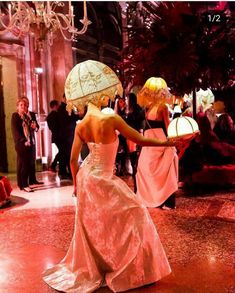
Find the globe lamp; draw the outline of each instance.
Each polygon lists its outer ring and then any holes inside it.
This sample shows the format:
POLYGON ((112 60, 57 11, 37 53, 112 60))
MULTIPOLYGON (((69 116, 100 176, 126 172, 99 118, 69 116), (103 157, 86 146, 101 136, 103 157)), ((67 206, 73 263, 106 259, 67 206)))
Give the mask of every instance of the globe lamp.
POLYGON ((197 123, 193 118, 185 116, 182 117, 178 117, 172 120, 169 125, 167 130, 169 139, 170 138, 175 137, 182 137, 189 138, 195 134, 199 132, 199 128, 197 123))
POLYGON ((114 114, 115 112, 112 108, 108 107, 106 107, 102 109, 101 112, 105 114, 114 114))

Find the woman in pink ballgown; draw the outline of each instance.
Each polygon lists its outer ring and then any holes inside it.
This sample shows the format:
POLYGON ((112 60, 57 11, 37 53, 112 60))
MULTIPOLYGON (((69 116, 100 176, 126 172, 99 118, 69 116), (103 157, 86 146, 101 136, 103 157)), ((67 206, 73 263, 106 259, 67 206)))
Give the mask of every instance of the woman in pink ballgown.
MULTIPOLYGON (((175 193, 178 189, 178 158, 175 147, 168 148, 164 146, 157 148, 146 147, 142 149, 139 158, 136 178, 137 186, 137 196, 146 207, 161 207, 165 209, 170 209, 175 208, 175 193)), ((139 95, 148 95, 148 110, 146 114, 146 125, 144 135, 147 138, 156 138, 166 142, 167 138, 167 129, 170 122, 168 107, 166 103, 169 96, 169 92, 166 84, 164 80, 160 78, 155 78, 157 82, 155 90, 149 90, 144 86, 139 95)))
POLYGON ((101 106, 107 105, 110 97, 103 97, 89 101, 87 113, 81 122, 76 126, 74 140, 71 155, 71 168, 74 185, 74 193, 77 197, 77 206, 73 238, 64 259, 58 264, 46 271, 43 277, 46 283, 55 289, 65 292, 82 293, 92 292, 102 286, 107 286, 114 292, 120 292, 155 282, 172 272, 154 224, 147 210, 126 183, 113 174, 113 170, 118 144, 117 131, 127 138, 143 146, 173 146, 173 141, 161 141, 157 139, 144 137, 127 125, 121 117, 115 114, 105 114, 100 111, 101 106), (90 153, 79 168, 78 159, 83 142, 88 144, 90 153))

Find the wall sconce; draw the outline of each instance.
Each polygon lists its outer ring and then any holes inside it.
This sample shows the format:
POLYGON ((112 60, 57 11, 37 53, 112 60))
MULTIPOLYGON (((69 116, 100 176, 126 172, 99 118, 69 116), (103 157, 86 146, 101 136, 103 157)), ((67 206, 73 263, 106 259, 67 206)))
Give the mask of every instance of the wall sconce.
POLYGON ((35 67, 34 71, 36 75, 37 74, 42 74, 43 72, 43 68, 39 67, 35 67))

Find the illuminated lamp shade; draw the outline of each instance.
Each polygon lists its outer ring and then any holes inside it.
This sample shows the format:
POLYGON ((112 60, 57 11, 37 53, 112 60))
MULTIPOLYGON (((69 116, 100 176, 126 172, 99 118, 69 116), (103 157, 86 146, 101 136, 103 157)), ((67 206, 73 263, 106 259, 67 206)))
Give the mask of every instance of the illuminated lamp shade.
POLYGON ((149 89, 150 90, 155 91, 161 89, 165 89, 167 88, 167 84, 166 84, 165 80, 159 77, 152 77, 148 79, 145 83, 144 87, 149 89))
POLYGON ((168 89, 167 84, 163 78, 159 77, 150 77, 145 83, 142 89, 138 92, 137 97, 137 101, 139 105, 143 107, 147 107, 154 103, 156 100, 159 90, 166 89, 168 89))
POLYGON ((178 117, 172 120, 169 125, 168 128, 168 137, 181 137, 181 136, 186 138, 189 137, 189 138, 194 134, 199 132, 198 124, 197 123, 193 118, 184 116, 182 117, 178 117))
POLYGON ((115 112, 112 108, 108 107, 106 107, 102 109, 101 112, 105 114, 114 114, 115 112))
POLYGON ((114 101, 115 94, 122 96, 123 92, 122 85, 118 77, 114 71, 109 67, 105 64, 94 60, 86 60, 74 66, 68 75, 65 82, 65 93, 67 104, 66 108, 69 113, 74 110, 77 111, 82 111, 86 105, 87 106, 89 102, 95 103, 96 104, 104 98, 102 97, 107 97, 114 101))

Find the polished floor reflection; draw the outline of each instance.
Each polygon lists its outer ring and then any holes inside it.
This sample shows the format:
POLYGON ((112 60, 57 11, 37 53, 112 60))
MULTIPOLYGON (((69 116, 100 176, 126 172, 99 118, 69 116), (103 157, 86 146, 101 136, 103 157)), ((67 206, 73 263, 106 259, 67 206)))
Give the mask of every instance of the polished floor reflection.
MULTIPOLYGON (((172 274, 155 284, 134 290, 129 292, 151 293, 155 292, 168 293, 172 292, 187 293, 195 292, 206 293, 235 292, 234 253, 234 236, 235 204, 234 199, 235 189, 210 191, 194 190, 185 192, 179 190, 177 198, 177 209, 169 211, 158 209, 148 209, 157 227, 162 242, 166 251, 173 270, 172 274)), ((35 193, 27 193, 17 189, 14 175, 9 177, 13 186, 12 199, 11 205, 0 209, 0 293, 34 293, 55 292, 42 281, 41 274, 48 267, 62 258, 67 250, 73 231, 73 225, 75 209, 71 181, 60 181, 55 174, 48 172, 38 173, 38 179, 44 181, 44 186, 34 186, 35 193)), ((105 288, 101 288, 96 292, 101 293, 112 292, 105 288)), ((124 177, 125 181, 132 187, 131 177, 124 177)))

